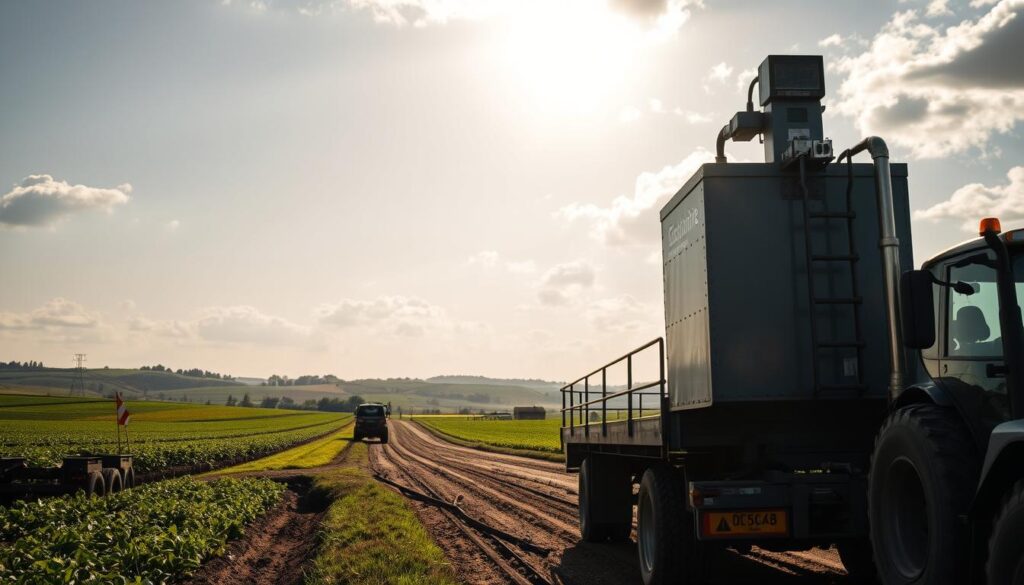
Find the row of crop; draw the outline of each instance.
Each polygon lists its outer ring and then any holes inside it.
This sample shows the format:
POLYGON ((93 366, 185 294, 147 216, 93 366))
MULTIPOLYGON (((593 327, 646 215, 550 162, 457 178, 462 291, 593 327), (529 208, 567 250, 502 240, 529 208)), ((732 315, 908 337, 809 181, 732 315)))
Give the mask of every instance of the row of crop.
POLYGON ((560 421, 555 419, 539 420, 488 420, 463 417, 415 417, 416 422, 458 439, 511 449, 521 449, 557 453, 561 451, 559 431, 560 421))
MULTIPOLYGON (((132 440, 130 452, 135 456, 134 465, 139 473, 143 473, 173 466, 196 466, 215 463, 219 461, 257 458, 326 433, 344 424, 346 419, 340 418, 335 421, 289 431, 235 437, 172 442, 160 441, 132 440)), ((109 440, 110 436, 103 440, 79 436, 72 432, 64 432, 50 444, 42 446, 36 445, 6 444, 0 447, 0 456, 13 456, 26 457, 31 465, 49 466, 58 464, 63 455, 81 452, 102 453, 116 451, 117 444, 109 440)))
POLYGON ((228 541, 240 537, 244 527, 277 502, 285 487, 265 479, 226 479, 204 484, 187 477, 143 486, 104 498, 88 498, 84 494, 17 503, 9 508, 0 508, 0 542, 10 543, 0 547, 0 582, 41 583, 162 583, 189 574, 208 558, 222 554, 228 541))

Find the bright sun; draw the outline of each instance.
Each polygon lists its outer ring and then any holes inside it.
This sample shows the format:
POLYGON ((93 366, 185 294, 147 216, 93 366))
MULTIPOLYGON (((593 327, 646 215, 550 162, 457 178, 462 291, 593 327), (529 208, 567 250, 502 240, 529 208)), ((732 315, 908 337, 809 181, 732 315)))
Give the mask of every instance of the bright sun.
MULTIPOLYGON (((591 114, 611 104, 616 96, 629 86, 638 62, 645 49, 671 35, 681 22, 664 21, 664 16, 653 26, 645 26, 636 19, 611 9, 605 3, 582 0, 559 0, 555 2, 519 2, 503 16, 503 35, 496 40, 500 60, 518 86, 544 110, 562 113, 591 114)), ((685 20, 685 12, 677 16, 685 20)))

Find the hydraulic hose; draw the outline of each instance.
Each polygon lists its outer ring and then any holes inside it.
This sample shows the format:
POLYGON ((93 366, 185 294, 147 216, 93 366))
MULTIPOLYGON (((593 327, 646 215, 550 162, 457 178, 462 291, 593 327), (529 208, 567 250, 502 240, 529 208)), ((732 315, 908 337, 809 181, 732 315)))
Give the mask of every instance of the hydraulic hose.
POLYGON ((891 399, 895 399, 903 389, 906 364, 902 332, 900 325, 902 308, 899 293, 899 281, 901 273, 899 250, 899 241, 896 234, 894 200, 888 149, 883 139, 873 136, 864 139, 859 143, 841 154, 836 163, 866 150, 872 157, 874 165, 880 237, 879 244, 882 259, 884 295, 886 301, 887 325, 890 348, 890 378, 889 391, 891 399))
POLYGON ((727 159, 724 152, 724 147, 725 143, 730 137, 730 127, 727 123, 719 132, 716 143, 716 154, 715 163, 726 163, 727 159))

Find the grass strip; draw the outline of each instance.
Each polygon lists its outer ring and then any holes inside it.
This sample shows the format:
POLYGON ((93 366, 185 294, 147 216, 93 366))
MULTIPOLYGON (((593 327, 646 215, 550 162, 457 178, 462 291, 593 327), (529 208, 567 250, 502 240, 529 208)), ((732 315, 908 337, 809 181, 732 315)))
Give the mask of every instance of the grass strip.
POLYGON ((398 584, 455 585, 457 581, 442 551, 434 542, 404 498, 375 481, 368 472, 367 444, 353 443, 346 457, 346 464, 316 477, 312 494, 332 500, 322 522, 318 552, 306 577, 306 585, 348 584, 357 585, 398 584))
POLYGON ((286 469, 304 469, 325 465, 333 461, 348 445, 352 439, 353 426, 350 422, 340 430, 294 448, 285 450, 273 455, 244 463, 225 469, 213 471, 203 475, 217 474, 222 475, 245 472, 286 469))
POLYGON ((564 454, 529 449, 498 446, 479 441, 473 441, 454 436, 432 426, 425 421, 421 421, 417 418, 412 420, 422 428, 441 439, 458 445, 484 451, 525 457, 556 462, 565 462, 564 454))

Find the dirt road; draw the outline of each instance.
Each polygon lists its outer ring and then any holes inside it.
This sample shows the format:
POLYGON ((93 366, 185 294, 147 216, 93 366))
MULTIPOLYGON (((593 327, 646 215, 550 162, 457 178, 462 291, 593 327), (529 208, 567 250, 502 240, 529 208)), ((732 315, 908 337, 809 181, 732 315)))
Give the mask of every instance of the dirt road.
MULTIPOLYGON (((635 544, 592 544, 579 542, 577 522, 577 477, 564 472, 560 464, 470 449, 442 441, 412 422, 392 420, 390 444, 370 446, 370 462, 376 472, 392 481, 447 502, 454 502, 469 516, 528 542, 515 544, 484 529, 471 528, 457 518, 458 514, 427 504, 415 504, 421 518, 451 560, 463 583, 542 583, 639 584, 635 544)), ((835 552, 818 550, 796 553, 776 553, 755 549, 746 555, 724 550, 710 562, 709 574, 714 582, 735 585, 752 584, 803 585, 846 584, 850 583, 835 552)))

